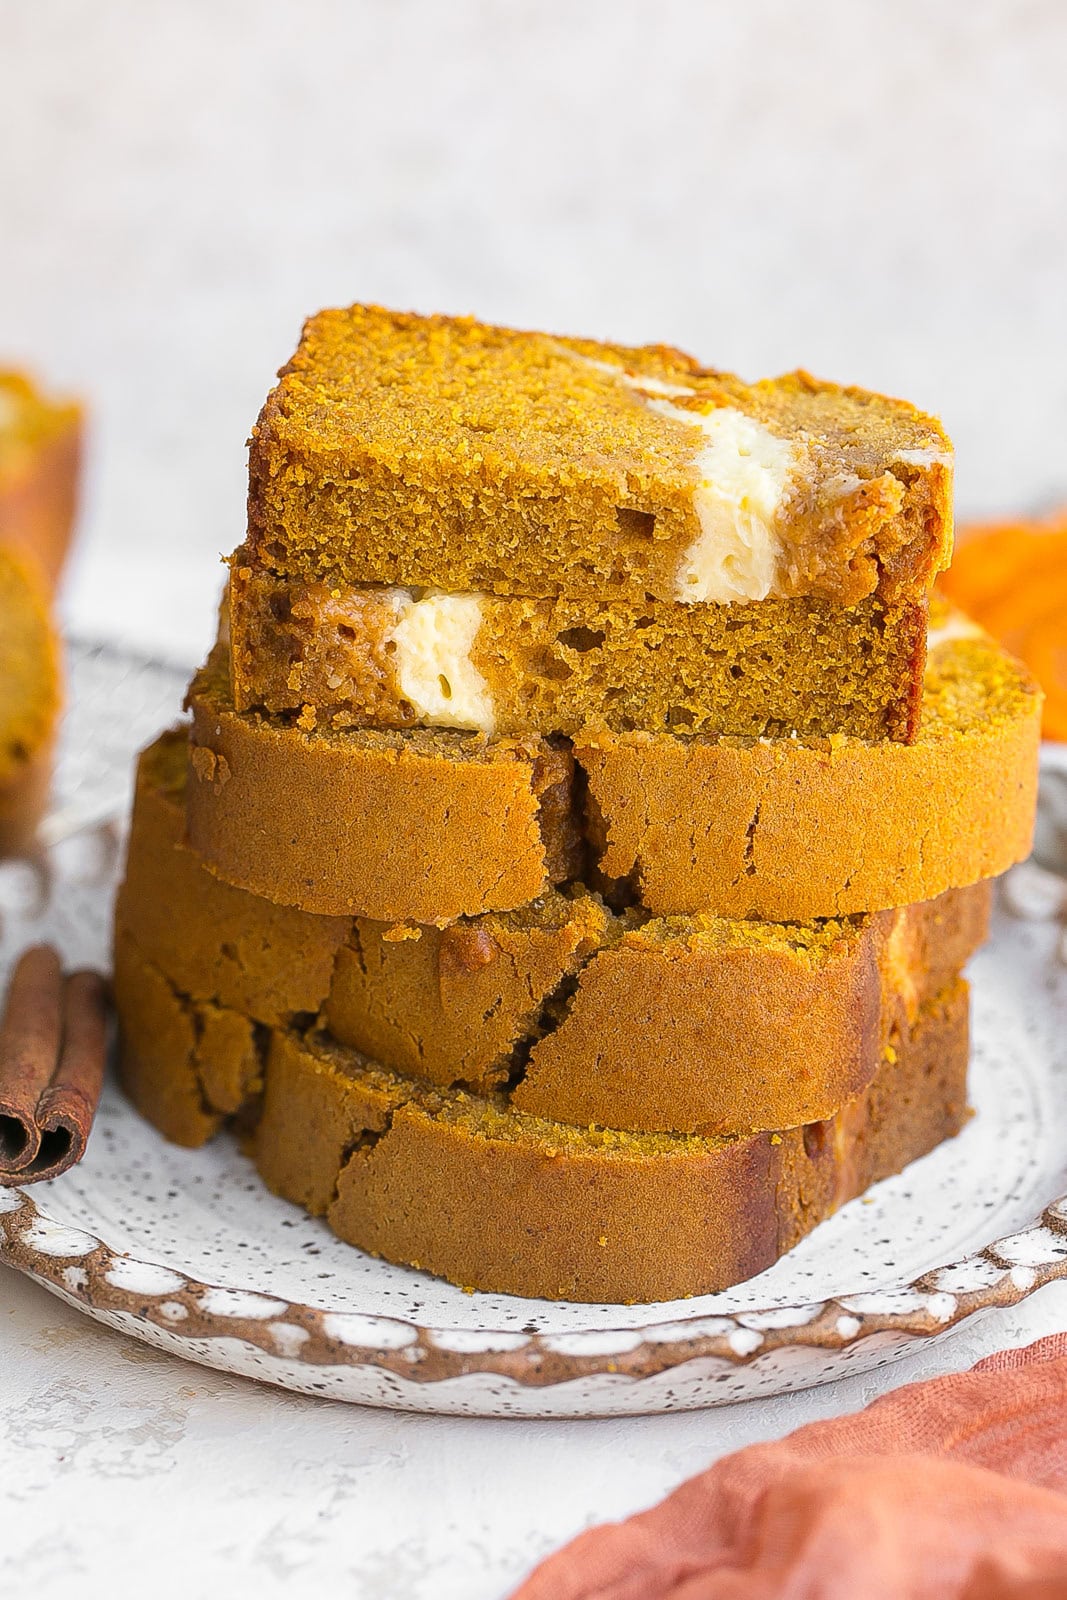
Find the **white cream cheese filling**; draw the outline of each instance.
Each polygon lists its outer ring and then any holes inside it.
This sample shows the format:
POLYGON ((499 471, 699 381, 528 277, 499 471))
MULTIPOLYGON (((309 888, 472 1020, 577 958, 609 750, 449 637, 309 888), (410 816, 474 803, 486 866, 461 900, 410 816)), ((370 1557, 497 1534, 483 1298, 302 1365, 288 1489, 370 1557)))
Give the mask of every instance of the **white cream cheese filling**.
POLYGON ((955 462, 951 451, 933 447, 899 449, 891 459, 904 464, 925 468, 938 465, 951 469, 955 462))
POLYGON ((776 523, 800 454, 794 444, 778 436, 756 420, 729 406, 702 413, 680 408, 665 400, 648 400, 649 409, 680 424, 700 429, 705 439, 692 458, 699 480, 692 499, 701 530, 682 557, 675 578, 675 596, 682 603, 759 601, 774 593, 783 550, 776 523))
POLYGON ((619 366, 589 357, 580 356, 575 358, 590 367, 620 381, 629 388, 643 394, 664 397, 692 396, 697 391, 690 385, 672 384, 654 377, 631 373, 619 366))
POLYGON ((683 555, 675 578, 675 598, 683 603, 752 601, 766 598, 774 592, 783 548, 775 524, 800 455, 797 447, 742 412, 726 406, 704 413, 676 406, 671 399, 697 393, 693 386, 672 384, 587 357, 580 357, 587 365, 611 375, 636 393, 649 409, 677 423, 701 430, 705 439, 692 460, 699 479, 692 498, 701 531, 683 555))
POLYGON ((495 722, 493 698, 485 679, 473 664, 471 652, 482 621, 482 598, 476 594, 451 594, 431 592, 416 600, 408 590, 394 590, 398 619, 385 637, 386 646, 393 645, 392 662, 398 690, 425 724, 492 733, 495 722))

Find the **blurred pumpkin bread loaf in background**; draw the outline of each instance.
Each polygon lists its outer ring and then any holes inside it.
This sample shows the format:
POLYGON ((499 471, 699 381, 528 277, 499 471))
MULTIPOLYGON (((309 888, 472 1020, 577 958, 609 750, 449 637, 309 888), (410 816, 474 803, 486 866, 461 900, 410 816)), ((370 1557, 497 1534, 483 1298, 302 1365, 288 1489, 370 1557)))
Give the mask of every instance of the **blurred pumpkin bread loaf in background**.
POLYGON ((81 441, 81 412, 78 405, 48 401, 23 374, 0 370, 0 851, 22 847, 31 835, 47 789, 51 746, 60 704, 60 647, 51 612, 51 597, 68 548, 76 503, 81 441))

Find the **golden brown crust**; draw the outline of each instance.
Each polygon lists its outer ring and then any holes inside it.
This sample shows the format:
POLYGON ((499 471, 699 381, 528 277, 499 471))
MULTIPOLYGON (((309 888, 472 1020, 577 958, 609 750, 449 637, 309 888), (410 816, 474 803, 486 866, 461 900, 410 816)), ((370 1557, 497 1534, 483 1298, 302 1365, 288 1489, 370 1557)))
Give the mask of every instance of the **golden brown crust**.
POLYGON ((491 1101, 432 1092, 321 1043, 275 1034, 268 1060, 263 1114, 253 1152, 263 1178, 276 1192, 322 1214, 340 1237, 391 1260, 420 1267, 467 1287, 527 1296, 596 1301, 656 1301, 720 1290, 767 1267, 840 1204, 958 1131, 966 1114, 967 992, 961 983, 932 1007, 867 1089, 829 1124, 729 1141, 583 1132, 495 1108, 491 1101))
POLYGON ((827 1117, 870 1081, 889 1037, 912 1024, 920 1006, 951 983, 987 934, 990 886, 978 884, 932 903, 866 918, 796 927, 725 922, 705 917, 645 921, 611 914, 585 891, 553 896, 519 914, 486 917, 398 942, 383 925, 357 920, 351 943, 340 950, 323 1021, 333 1038, 399 1072, 477 1091, 503 1086, 512 1107, 557 1121, 635 1131, 722 1133, 780 1129, 827 1117), (456 964, 452 945, 477 940, 478 965, 456 964))
POLYGON ((696 430, 649 404, 622 375, 636 375, 673 388, 672 408, 697 415, 727 406, 802 448, 804 469, 781 518, 780 594, 822 593, 846 605, 872 593, 918 600, 947 559, 951 541, 951 449, 938 423, 904 403, 815 380, 801 372, 751 385, 662 346, 635 349, 489 327, 469 319, 409 316, 362 305, 313 316, 254 428, 250 461, 249 541, 262 564, 313 578, 331 570, 350 583, 382 582, 536 595, 676 598, 679 566, 700 529, 694 505, 696 430))
MULTIPOLYGON (((710 940, 697 918, 648 923, 597 954, 585 967, 558 1023, 533 1045, 523 1077, 508 1097, 514 1108, 560 1122, 634 1130, 730 1134, 792 1127, 828 1118, 870 1083, 886 1047, 940 988, 955 980, 980 940, 984 919, 978 910, 947 914, 937 981, 914 959, 905 970, 886 960, 886 916, 790 929, 775 925, 728 923, 710 940), (949 936, 950 920, 963 936, 949 936)), ((937 910, 916 906, 900 913, 900 940, 917 954, 925 942, 921 929, 937 920, 937 910)), ((984 885, 949 895, 988 903, 984 885)))
POLYGON ((138 1111, 172 1142, 188 1147, 199 1147, 217 1133, 227 1118, 236 1115, 262 1088, 262 1069, 254 1024, 234 1010, 183 996, 163 971, 142 952, 129 932, 118 930, 114 948, 114 993, 120 1028, 119 1068, 122 1085, 138 1111))
POLYGON ((598 955, 581 973, 577 992, 558 1024, 533 1047, 526 1073, 509 1098, 518 1109, 577 1125, 593 1123, 630 1130, 730 1133, 750 1128, 782 1128, 825 1118, 867 1081, 876 1064, 881 1023, 875 937, 868 924, 866 935, 841 936, 836 950, 811 967, 783 949, 704 948, 684 938, 659 945, 643 929, 598 955))
POLYGON ((440 1085, 494 1086, 508 1080, 520 1052, 531 1044, 547 1024, 546 1006, 604 943, 621 933, 624 922, 610 913, 597 895, 550 892, 521 911, 487 916, 441 928, 412 929, 418 937, 398 940, 389 924, 357 918, 350 942, 340 949, 324 1013, 327 1027, 339 1040, 401 1072, 412 1072, 440 1085))
POLYGON ((884 935, 879 958, 884 992, 892 997, 890 1027, 900 1032, 913 1025, 922 1006, 933 996, 953 985, 965 963, 988 939, 995 884, 985 881, 964 888, 949 890, 931 900, 877 915, 884 935))
POLYGON ((812 744, 790 741, 755 743, 603 735, 576 744, 575 755, 589 783, 589 829, 605 876, 633 881, 646 905, 657 914, 681 914, 711 908, 723 915, 784 920, 830 917, 932 899, 946 889, 1000 874, 1029 853, 1035 811, 1041 696, 1026 670, 985 636, 954 638, 932 650, 928 664, 923 719, 916 743, 872 745, 843 738, 812 744))
POLYGON ((212 871, 235 886, 320 915, 364 915, 387 921, 443 922, 523 904, 577 870, 580 844, 572 798, 573 762, 569 752, 537 739, 488 742, 476 735, 426 730, 407 735, 376 730, 309 734, 280 720, 231 710, 225 659, 218 657, 192 681, 188 702, 193 714, 188 811, 188 839, 212 871))
POLYGON ((553 891, 522 909, 435 928, 311 916, 232 888, 211 875, 184 844, 184 734, 177 730, 158 739, 140 759, 125 881, 117 901, 116 922, 185 997, 209 1000, 272 1026, 319 1012, 333 1037, 388 1067, 444 1087, 491 1088, 507 1085, 513 1106, 553 1120, 634 1130, 731 1132, 792 1126, 828 1116, 869 1081, 891 1032, 912 1021, 922 1003, 951 982, 986 934, 988 886, 946 893, 938 902, 865 918, 792 927, 697 917, 650 921, 637 907, 619 915, 583 887, 553 891))
POLYGON ((349 935, 349 919, 320 917, 235 889, 206 871, 197 855, 184 844, 188 730, 181 727, 158 738, 139 758, 124 880, 116 901, 116 928, 127 932, 182 993, 198 1000, 210 1000, 269 1025, 283 1025, 303 1013, 317 1014, 329 990, 336 952, 349 935))
MULTIPOLYGON (((925 651, 926 608, 913 602, 890 607, 871 597, 848 609, 813 598, 689 606, 648 598, 606 601, 484 595, 472 598, 480 616, 469 663, 483 681, 496 735, 579 734, 585 729, 782 737, 847 733, 867 740, 915 736, 925 651)), ((404 694, 393 633, 411 590, 348 586, 329 578, 313 582, 282 576, 251 564, 245 547, 231 561, 228 605, 234 709, 300 713, 302 727, 404 727, 433 723, 433 715, 420 715, 404 694)))
MULTIPOLYGON (((116 995, 121 1027, 122 1082, 139 1110, 172 1140, 194 1146, 211 1137, 228 1117, 255 1126, 253 1155, 272 1189, 328 1219, 339 1236, 395 1260, 424 1267, 468 1286, 539 1296, 618 1300, 657 1299, 712 1291, 766 1267, 839 1204, 956 1131, 963 1121, 967 1049, 965 984, 951 985, 938 1001, 926 1003, 891 1043, 869 1087, 827 1122, 789 1131, 723 1139, 585 1129, 516 1112, 502 1096, 441 1091, 423 1080, 396 1075, 327 1040, 278 1029, 270 1038, 263 1098, 259 1099, 263 1048, 254 1025, 230 1009, 185 997, 122 929, 116 939, 116 995)), ((460 960, 465 967, 480 949, 476 939, 460 960)))
MULTIPOLYGON (((1036 795, 1041 695, 1025 671, 985 635, 938 643, 928 663, 921 733, 913 746, 846 739, 753 741, 591 733, 575 744, 574 754, 587 782, 585 830, 604 882, 628 881, 656 916, 698 913, 798 922, 911 904, 1002 872, 1029 852, 1036 795)), ((543 740, 491 741, 449 730, 306 732, 279 719, 231 711, 219 658, 193 682, 195 781, 189 799, 189 838, 212 870, 239 887, 318 913, 366 915, 381 921, 444 922, 528 903, 549 885, 581 876, 582 856, 570 755, 543 740)))
POLYGON ((815 1128, 832 1129, 838 1154, 838 1194, 849 1199, 936 1147, 941 1141, 958 1133, 968 1120, 966 1077, 970 1053, 969 984, 958 979, 922 1008, 910 1029, 902 1033, 864 1094, 847 1103, 831 1124, 818 1124, 804 1131, 809 1152, 819 1139, 815 1128))

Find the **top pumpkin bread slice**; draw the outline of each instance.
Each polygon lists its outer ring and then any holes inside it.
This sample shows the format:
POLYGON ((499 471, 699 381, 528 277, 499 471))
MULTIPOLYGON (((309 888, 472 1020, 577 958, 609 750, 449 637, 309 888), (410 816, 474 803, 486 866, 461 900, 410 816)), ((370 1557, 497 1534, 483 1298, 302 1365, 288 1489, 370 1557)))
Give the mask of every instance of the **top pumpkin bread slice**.
POLYGON ((940 424, 908 404, 796 373, 750 385, 665 346, 633 348, 491 327, 470 319, 423 317, 359 305, 311 317, 252 434, 248 538, 254 559, 278 572, 359 584, 375 582, 508 594, 740 604, 807 595, 848 607, 875 593, 887 603, 920 602, 951 551, 951 449, 940 424))

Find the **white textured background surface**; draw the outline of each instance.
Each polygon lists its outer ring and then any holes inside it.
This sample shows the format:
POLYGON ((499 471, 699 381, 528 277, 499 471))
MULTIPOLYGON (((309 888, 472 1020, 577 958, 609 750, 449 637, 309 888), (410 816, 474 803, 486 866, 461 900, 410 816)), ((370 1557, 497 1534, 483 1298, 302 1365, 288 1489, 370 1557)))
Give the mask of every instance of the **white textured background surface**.
POLYGON ((1067 1325, 1067 1285, 1053 1285, 1016 1312, 996 1314, 885 1371, 801 1394, 720 1411, 618 1421, 524 1423, 457 1418, 427 1418, 310 1400, 188 1365, 102 1329, 29 1282, 0 1267, 0 1593, 15 1600, 107 1600, 141 1593, 149 1600, 327 1600, 501 1600, 540 1557, 586 1526, 642 1508, 726 1451, 789 1431, 807 1421, 859 1408, 887 1386, 970 1365, 981 1356, 1067 1325))
POLYGON ((886 388, 940 411, 958 442, 961 507, 994 511, 1067 493, 1067 116, 1067 8, 1058 0, 810 0, 229 0, 0 1, 0 351, 26 359, 92 398, 97 414, 95 473, 82 559, 71 586, 71 614, 80 626, 126 632, 175 655, 206 645, 218 577, 213 558, 241 541, 245 439, 275 369, 289 355, 306 312, 360 298, 634 340, 667 339, 752 377, 802 364, 823 375, 886 388), (111 589, 120 558, 129 586, 111 589))
MULTIPOLYGON (((310 309, 360 298, 634 340, 668 339, 751 376, 795 366, 905 394, 942 414, 958 442, 960 507, 974 513, 1039 504, 1067 491, 1067 8, 1057 0, 980 0, 936 6, 914 0, 708 0, 153 0, 0 0, 0 351, 87 395, 95 409, 94 453, 82 548, 67 590, 71 622, 190 662, 206 648, 220 576, 216 558, 242 537, 244 440, 262 397, 310 309)), ((0 1591, 47 1597, 150 1590, 154 1596, 343 1594, 385 1600, 496 1600, 540 1554, 583 1525, 643 1505, 724 1450, 861 1403, 884 1384, 946 1368, 1067 1323, 1067 1290, 1054 1290, 882 1375, 729 1413, 611 1423, 530 1425, 398 1417, 299 1400, 190 1368, 108 1334, 0 1268, 0 1591)))

